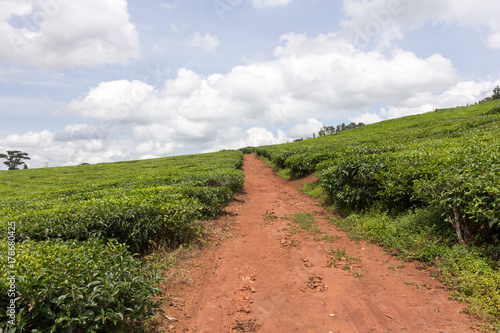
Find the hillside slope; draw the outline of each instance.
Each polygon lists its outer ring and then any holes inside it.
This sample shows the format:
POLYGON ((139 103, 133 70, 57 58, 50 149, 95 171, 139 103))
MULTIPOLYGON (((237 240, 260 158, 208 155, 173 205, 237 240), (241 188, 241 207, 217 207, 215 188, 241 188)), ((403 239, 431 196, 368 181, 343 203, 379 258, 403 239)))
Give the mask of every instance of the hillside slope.
POLYGON ((500 211, 500 100, 478 105, 448 109, 386 121, 323 137, 280 145, 243 148, 244 152, 257 154, 267 159, 282 174, 298 179, 314 172, 320 180, 305 190, 312 194, 322 196, 340 216, 334 222, 353 237, 367 239, 382 245, 406 260, 416 259, 439 266, 440 278, 455 289, 453 296, 468 303, 468 310, 490 320, 498 331, 500 327, 500 211))
POLYGON ((174 248, 180 244, 188 243, 201 236, 202 220, 210 219, 222 213, 224 208, 243 186, 244 177, 240 169, 243 161, 241 152, 227 151, 217 153, 105 164, 0 172, 0 307, 10 310, 0 312, 0 327, 1 331, 39 330, 46 332, 120 332, 141 329, 160 308, 162 301, 157 299, 158 286, 162 278, 160 272, 142 259, 144 255, 157 248, 174 248))
POLYGON ((403 211, 417 207, 435 206, 454 224, 459 240, 473 237, 484 227, 497 229, 500 222, 500 129, 500 101, 472 106, 441 110, 425 114, 386 121, 324 137, 280 145, 243 149, 270 159, 277 167, 289 169, 292 177, 298 178, 317 171, 323 188, 337 207, 351 211, 365 210, 375 205, 389 211, 403 211))

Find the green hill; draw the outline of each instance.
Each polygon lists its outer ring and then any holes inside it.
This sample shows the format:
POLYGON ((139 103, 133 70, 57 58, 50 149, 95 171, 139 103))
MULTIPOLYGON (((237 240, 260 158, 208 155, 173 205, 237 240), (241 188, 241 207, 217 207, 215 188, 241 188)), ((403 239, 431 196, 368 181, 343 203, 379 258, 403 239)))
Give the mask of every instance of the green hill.
MULTIPOLYGON (((0 251, 0 306, 9 310, 0 313, 0 329, 9 331, 9 320, 15 317, 16 327, 21 330, 111 332, 133 327, 139 330, 161 307, 155 296, 159 294, 160 274, 141 258, 159 244, 173 248, 200 236, 201 221, 217 216, 243 185, 242 152, 224 151, 219 153, 83 166, 11 171, 0 171, 0 251)), ((449 109, 377 123, 319 138, 286 144, 242 149, 247 153, 257 153, 296 179, 315 172, 320 180, 305 190, 323 196, 339 215, 331 220, 354 237, 362 237, 382 245, 405 259, 416 259, 438 265, 440 278, 454 288, 454 296, 467 302, 469 311, 488 319, 495 328, 500 328, 500 275, 498 271, 500 256, 499 228, 500 222, 500 101, 468 107, 449 109)))
POLYGON ((340 217, 333 222, 356 237, 362 237, 381 244, 405 259, 417 259, 439 265, 442 280, 456 288, 455 296, 468 302, 470 310, 493 322, 498 329, 500 325, 500 276, 498 272, 500 250, 500 100, 472 106, 438 110, 424 114, 386 121, 318 138, 280 145, 243 148, 244 152, 257 154, 269 160, 274 167, 293 178, 299 178, 314 173, 320 178, 309 192, 323 195, 327 203, 333 206, 340 217))
POLYGON ((160 274, 137 258, 136 252, 145 255, 152 247, 161 245, 171 247, 192 241, 201 234, 201 221, 217 216, 233 197, 233 193, 243 188, 244 176, 240 170, 243 160, 241 151, 227 151, 218 153, 106 164, 0 172, 0 229, 2 240, 0 244, 0 307, 9 311, 0 313, 0 330, 9 331, 6 327, 28 331, 39 329, 44 332, 120 332, 131 327, 138 329, 159 309, 160 303, 153 298, 159 293, 160 274), (16 326, 9 325, 15 318, 16 326))

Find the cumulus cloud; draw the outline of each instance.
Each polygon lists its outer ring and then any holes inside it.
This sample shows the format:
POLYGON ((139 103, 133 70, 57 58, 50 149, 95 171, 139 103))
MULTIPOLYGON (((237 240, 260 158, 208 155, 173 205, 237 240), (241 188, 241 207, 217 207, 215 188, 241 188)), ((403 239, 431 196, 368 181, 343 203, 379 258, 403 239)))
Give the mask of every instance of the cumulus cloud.
POLYGON ((219 151, 223 149, 236 149, 244 147, 254 147, 258 146, 280 144, 292 141, 291 140, 284 131, 278 130, 276 134, 265 128, 261 127, 253 127, 243 132, 240 128, 231 128, 227 130, 219 130, 216 142, 208 149, 203 150, 203 153, 219 151), (234 140, 226 140, 231 136, 234 140))
MULTIPOLYGON (((159 156, 185 150, 209 151, 221 148, 239 148, 243 146, 282 143, 298 137, 309 137, 324 125, 314 117, 344 120, 346 113, 353 119, 368 123, 391 116, 392 108, 383 115, 371 116, 367 113, 373 105, 381 104, 402 108, 410 108, 427 103, 431 99, 459 81, 456 71, 451 62, 437 53, 426 58, 419 58, 413 53, 397 49, 389 53, 374 51, 366 52, 355 48, 347 41, 335 34, 326 34, 311 38, 305 35, 287 34, 282 37, 282 45, 275 49, 275 59, 234 67, 229 73, 204 76, 185 68, 178 70, 176 77, 165 81, 163 87, 156 89, 145 82, 121 80, 101 83, 89 91, 87 95, 68 104, 67 110, 88 118, 114 122, 130 127, 134 153, 143 156, 159 156)), ((68 128, 56 137, 88 135, 89 128, 68 128)))
POLYGON ((23 16, 29 14, 32 10, 32 3, 27 0, 3 0, 0 4, 0 23, 9 20, 13 16, 23 16))
POLYGON ((77 124, 73 125, 69 125, 61 131, 53 133, 53 132, 46 130, 38 132, 27 132, 23 134, 14 134, 0 139, 0 151, 12 150, 13 149, 20 150, 29 154, 31 160, 27 162, 30 168, 39 168, 47 166, 67 166, 76 165, 82 163, 91 163, 112 162, 116 161, 140 158, 140 154, 130 149, 130 143, 124 140, 117 140, 114 136, 115 131, 110 125, 96 126, 84 124, 77 124))
POLYGON ((312 137, 313 133, 317 133, 324 126, 323 123, 313 118, 309 118, 306 123, 299 124, 295 125, 287 132, 291 137, 296 138, 303 138, 312 137))
POLYGON ((0 141, 0 147, 19 142, 44 142, 39 147, 52 147, 69 155, 72 162, 93 162, 102 153, 100 161, 155 157, 183 153, 187 151, 199 152, 287 142, 299 137, 310 137, 324 125, 336 125, 348 118, 352 121, 370 123, 390 118, 429 111, 436 107, 471 103, 485 96, 494 87, 495 82, 461 82, 451 61, 438 53, 422 59, 414 53, 395 48, 390 51, 373 50, 368 51, 357 48, 340 34, 320 34, 313 38, 303 34, 287 34, 282 36, 280 46, 274 51, 275 59, 235 67, 227 73, 204 76, 185 68, 178 70, 176 77, 165 81, 163 86, 156 88, 144 82, 123 80, 103 82, 90 89, 86 95, 69 103, 66 108, 69 112, 88 118, 114 124, 120 134, 112 138, 100 126, 72 125, 57 133, 29 134, 26 138, 10 137, 4 142, 0 141), (376 110, 373 105, 385 106, 376 110))
POLYGON ((107 139, 111 133, 110 128, 105 128, 87 124, 75 124, 66 126, 62 131, 57 132, 52 135, 52 139, 55 141, 64 142, 72 142, 86 140, 84 141, 93 140, 100 140, 107 139))
POLYGON ((403 38, 404 31, 420 28, 425 22, 440 23, 463 26, 486 27, 489 31, 489 37, 485 38, 484 43, 491 48, 500 48, 500 25, 497 20, 500 12, 500 2, 493 0, 483 0, 475 2, 464 0, 442 0, 438 1, 430 0, 415 1, 411 0, 373 0, 369 1, 351 0, 344 0, 343 9, 347 18, 341 24, 344 33, 354 40, 354 44, 363 48, 373 43, 383 47, 392 46, 394 41, 403 38))
POLYGON ((352 118, 351 116, 349 119, 349 121, 356 123, 370 124, 382 121, 383 120, 380 115, 372 113, 366 112, 368 113, 364 113, 359 116, 355 117, 352 118))
POLYGON ((369 112, 357 117, 349 119, 356 122, 360 121, 367 124, 380 121, 386 119, 391 119, 433 111, 442 108, 448 108, 470 104, 473 104, 491 95, 492 89, 500 84, 500 80, 495 81, 481 81, 483 82, 468 81, 460 82, 450 87, 441 94, 435 95, 428 93, 418 94, 396 105, 389 105, 382 107, 378 113, 369 112))
POLYGON ((500 32, 498 32, 496 33, 491 35, 488 39, 488 47, 492 48, 493 49, 500 49, 500 32))
POLYGON ((48 1, 14 1, 8 0, 0 3, 0 33, 3 37, 0 41, 0 61, 51 69, 75 66, 90 66, 99 64, 118 63, 125 63, 138 57, 139 51, 139 46, 138 34, 134 26, 130 21, 126 0, 101 1, 97 0, 81 1, 52 0, 48 1), (20 26, 12 24, 9 20, 14 15, 21 16, 24 23, 20 26))
POLYGON ((220 42, 217 36, 212 34, 208 33, 202 36, 199 32, 194 32, 189 38, 187 44, 191 47, 196 47, 208 52, 215 52, 220 44, 220 42))

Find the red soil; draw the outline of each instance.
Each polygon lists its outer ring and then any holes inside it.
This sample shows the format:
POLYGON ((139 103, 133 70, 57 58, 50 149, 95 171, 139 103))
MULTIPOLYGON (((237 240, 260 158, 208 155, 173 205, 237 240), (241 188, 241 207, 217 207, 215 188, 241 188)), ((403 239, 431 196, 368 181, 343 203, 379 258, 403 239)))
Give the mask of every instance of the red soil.
POLYGON ((246 179, 244 190, 227 209, 227 214, 219 219, 217 223, 229 223, 233 236, 206 246, 198 257, 182 262, 177 269, 184 269, 191 278, 189 283, 170 281, 164 285, 165 295, 168 299, 165 316, 159 330, 169 332, 206 332, 210 333, 229 332, 336 332, 477 332, 471 327, 472 319, 463 312, 464 304, 449 299, 447 289, 427 272, 416 268, 419 264, 400 261, 373 244, 350 240, 326 219, 330 214, 313 199, 297 190, 305 181, 286 181, 276 176, 269 167, 253 155, 246 155, 243 169, 246 179), (301 212, 313 213, 321 231, 333 236, 333 242, 313 240, 316 236, 303 231, 291 235, 289 221, 284 217, 301 212), (346 250, 346 259, 336 260, 329 253, 330 249, 346 250), (349 257, 359 258, 358 262, 347 264, 349 257))

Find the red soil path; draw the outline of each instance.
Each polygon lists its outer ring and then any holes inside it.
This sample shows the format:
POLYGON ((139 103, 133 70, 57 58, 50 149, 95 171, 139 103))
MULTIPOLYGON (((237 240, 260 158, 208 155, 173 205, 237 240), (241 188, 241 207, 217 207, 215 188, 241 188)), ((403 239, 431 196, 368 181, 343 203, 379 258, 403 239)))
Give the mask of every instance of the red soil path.
POLYGON ((282 333, 295 332, 334 333, 357 332, 477 332, 471 326, 471 318, 463 313, 463 304, 449 299, 447 289, 427 272, 417 269, 418 264, 399 261, 375 245, 350 240, 326 219, 330 214, 313 199, 297 190, 305 181, 286 181, 276 176, 269 167, 253 155, 246 155, 243 168, 246 178, 244 190, 227 209, 227 214, 219 219, 217 223, 229 225, 233 235, 204 248, 199 256, 182 262, 176 269, 182 269, 190 278, 189 282, 168 281, 163 288, 168 299, 165 318, 160 325, 160 332, 205 332, 209 333, 242 332, 282 333), (301 212, 312 213, 324 233, 332 236, 333 242, 313 240, 316 236, 303 231, 291 235, 289 221, 285 217, 301 212), (346 266, 346 260, 332 261, 329 249, 344 249, 348 257, 357 257, 359 261, 346 266))

